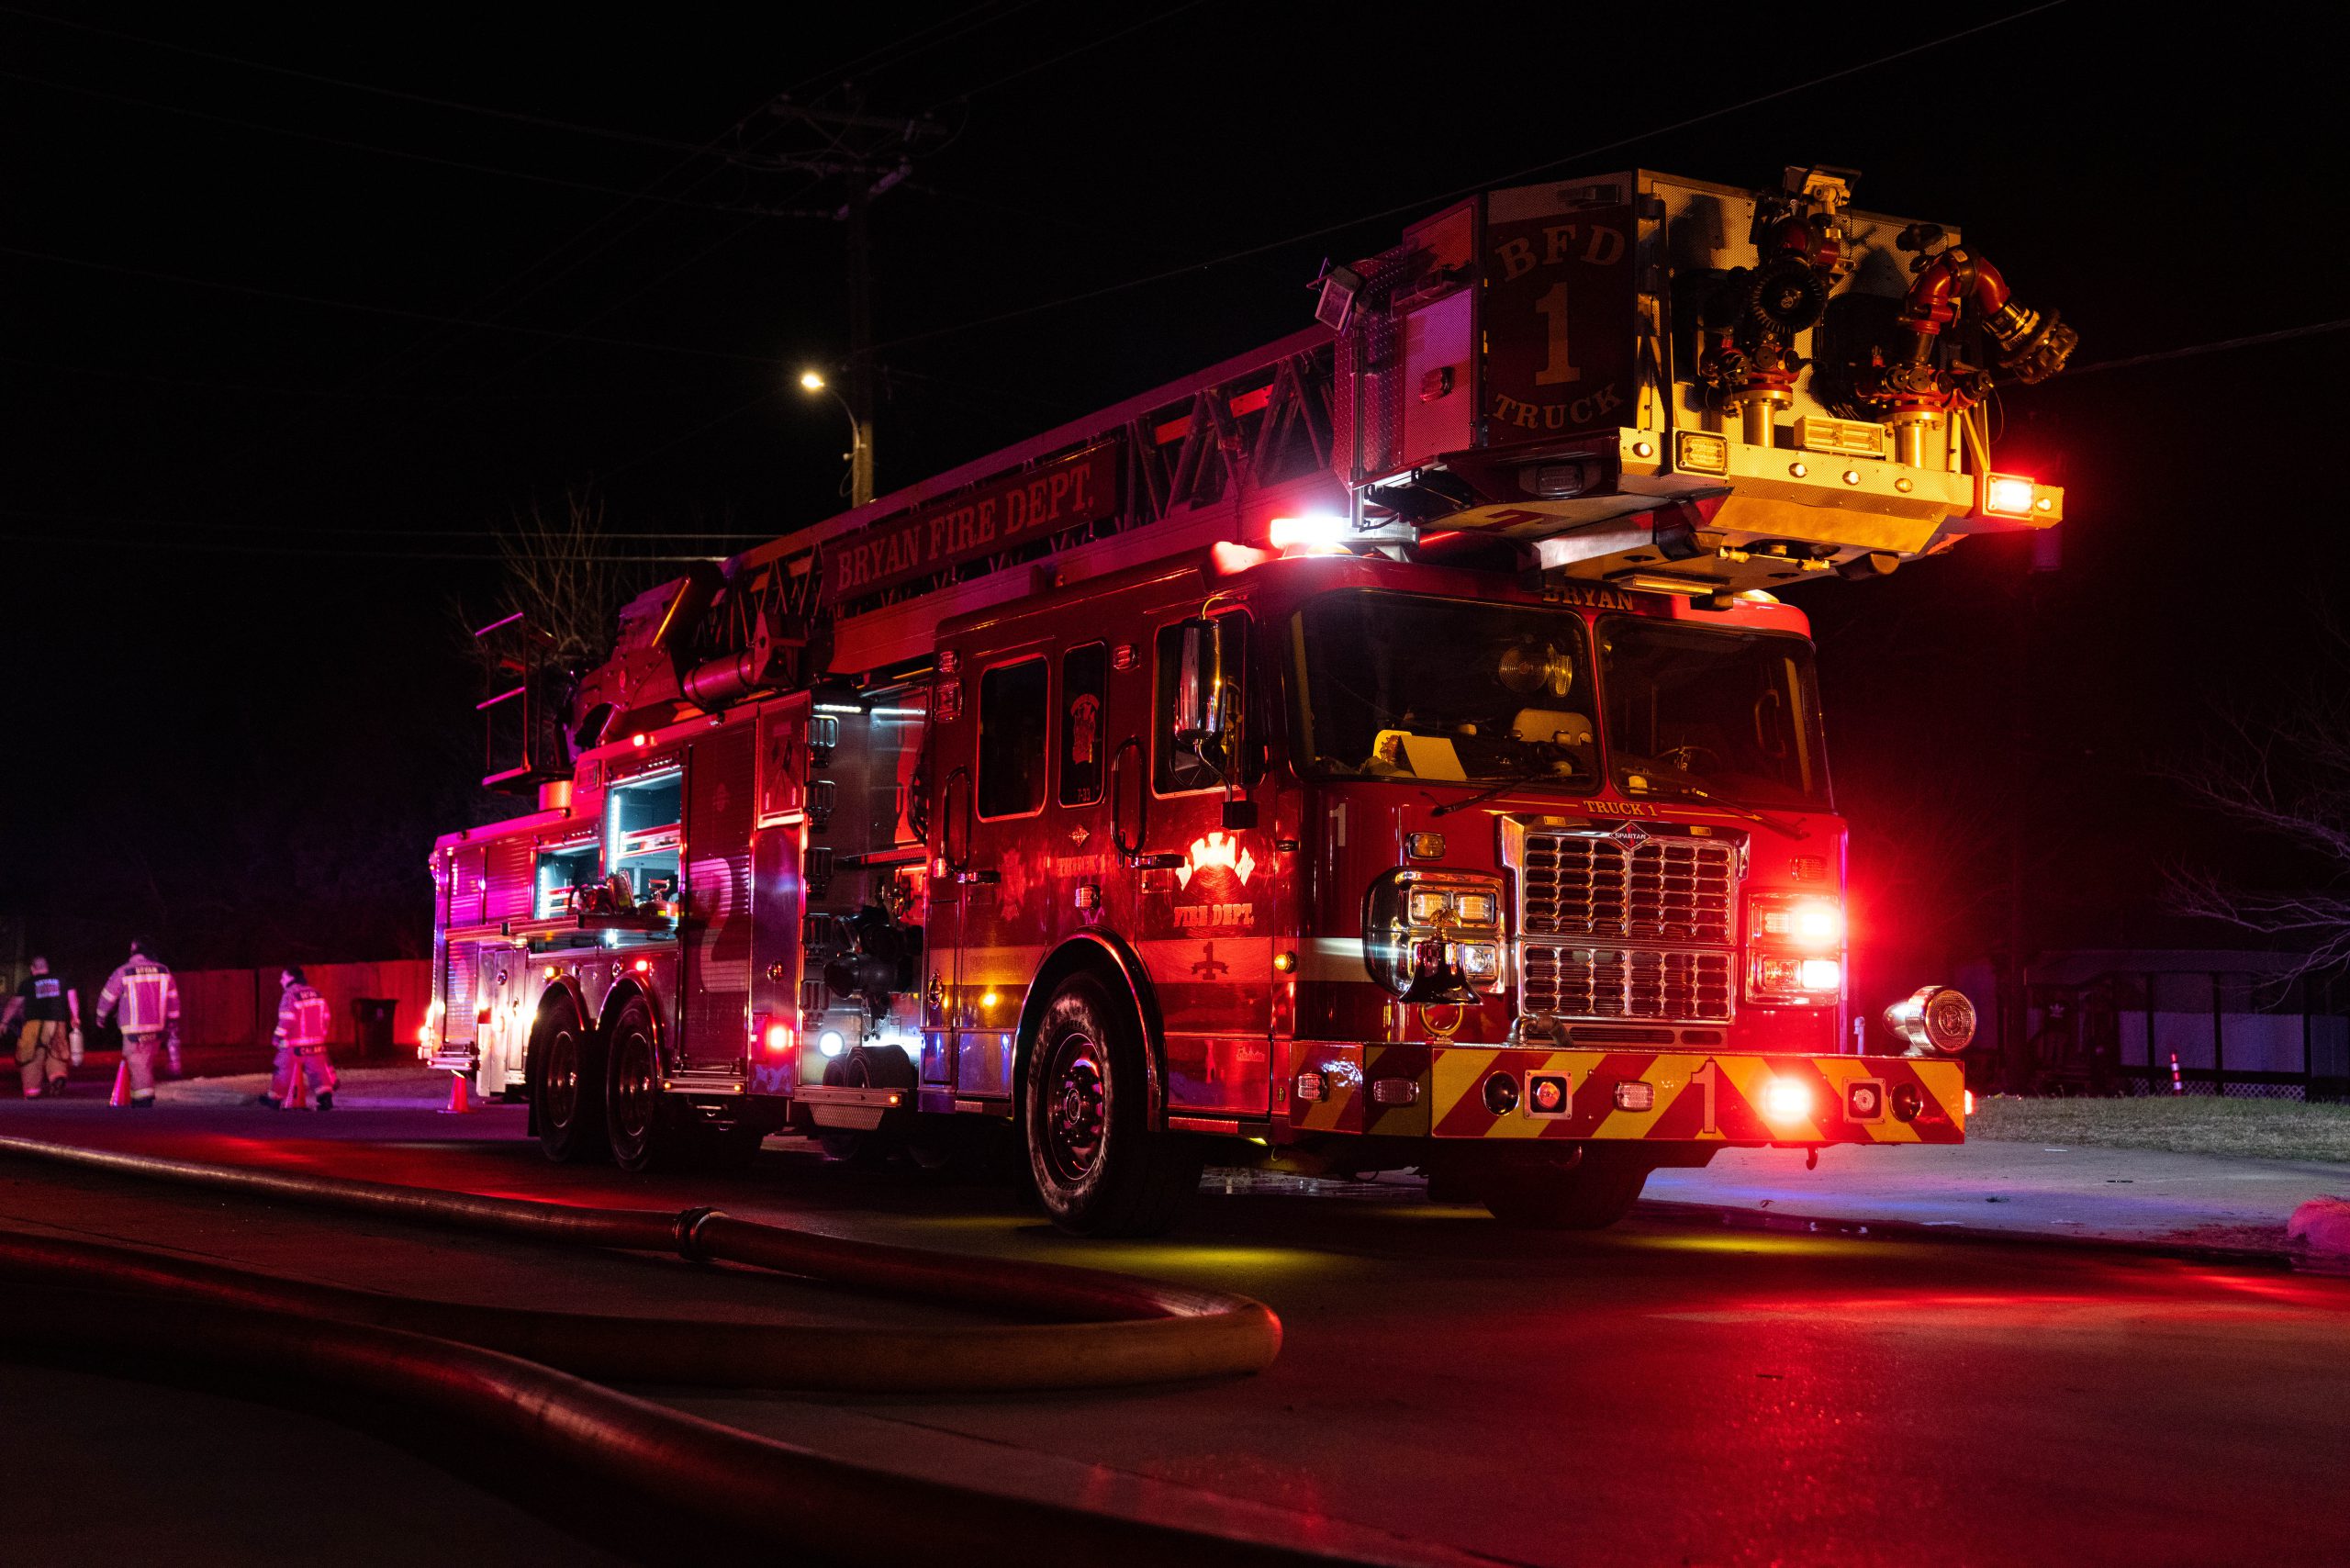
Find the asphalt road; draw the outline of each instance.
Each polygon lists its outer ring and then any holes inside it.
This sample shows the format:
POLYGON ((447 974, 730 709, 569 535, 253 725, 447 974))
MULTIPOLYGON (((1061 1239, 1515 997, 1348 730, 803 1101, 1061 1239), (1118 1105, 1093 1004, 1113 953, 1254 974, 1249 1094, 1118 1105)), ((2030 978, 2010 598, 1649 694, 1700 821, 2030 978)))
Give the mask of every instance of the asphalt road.
MULTIPOLYGON (((1280 1361, 1259 1378, 1125 1394, 877 1399, 645 1391, 688 1410, 876 1463, 1139 1512, 1272 1530, 1324 1520, 1406 1553, 1528 1563, 2350 1562, 2350 1512, 2339 1506, 2350 1441, 2350 1281, 2153 1258, 1718 1231, 1643 1216, 1601 1236, 1525 1236, 1406 1188, 1214 1180, 1182 1233, 1145 1245, 1065 1239, 992 1189, 823 1163, 804 1147, 773 1141, 746 1178, 635 1177, 543 1163, 510 1108, 457 1120, 411 1109, 292 1115, 232 1105, 114 1112, 95 1103, 0 1104, 0 1131, 514 1196, 676 1208, 697 1203, 845 1235, 1002 1256, 1086 1262, 1249 1293, 1279 1311, 1289 1335, 1280 1361)), ((13 1435, 0 1495, 10 1562, 610 1562, 616 1558, 507 1495, 451 1476, 407 1448, 217 1390, 151 1389, 92 1369, 0 1367, 0 1430, 13 1435)), ((465 1300, 825 1324, 943 1320, 939 1312, 652 1258, 562 1252, 0 1160, 0 1226, 170 1249, 288 1275, 465 1300)))

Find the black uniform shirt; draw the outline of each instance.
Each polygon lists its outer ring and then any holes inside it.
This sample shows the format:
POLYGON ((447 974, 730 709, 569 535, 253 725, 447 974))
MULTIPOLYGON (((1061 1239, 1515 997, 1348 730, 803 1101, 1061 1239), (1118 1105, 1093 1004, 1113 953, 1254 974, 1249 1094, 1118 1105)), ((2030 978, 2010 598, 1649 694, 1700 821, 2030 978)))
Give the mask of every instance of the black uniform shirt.
POLYGON ((53 973, 28 977, 17 987, 17 995, 25 1001, 25 1015, 31 1020, 68 1021, 69 1012, 62 978, 53 973))

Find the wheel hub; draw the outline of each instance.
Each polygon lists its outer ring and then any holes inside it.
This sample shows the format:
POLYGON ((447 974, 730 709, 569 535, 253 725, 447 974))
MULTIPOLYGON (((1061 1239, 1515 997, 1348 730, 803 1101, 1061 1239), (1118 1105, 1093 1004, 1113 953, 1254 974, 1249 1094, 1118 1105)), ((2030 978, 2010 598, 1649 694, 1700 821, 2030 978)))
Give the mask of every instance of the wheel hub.
POLYGON ((1047 1154, 1056 1176, 1071 1182, 1085 1175, 1099 1159, 1106 1120, 1106 1087, 1099 1050, 1094 1042, 1081 1035, 1071 1035, 1059 1043, 1054 1070, 1047 1081, 1051 1086, 1045 1111, 1047 1154))
POLYGON ((557 1126, 568 1126, 576 1110, 578 1091, 577 1048, 576 1036, 566 1029, 558 1031, 550 1041, 549 1059, 545 1073, 547 1114, 557 1126))

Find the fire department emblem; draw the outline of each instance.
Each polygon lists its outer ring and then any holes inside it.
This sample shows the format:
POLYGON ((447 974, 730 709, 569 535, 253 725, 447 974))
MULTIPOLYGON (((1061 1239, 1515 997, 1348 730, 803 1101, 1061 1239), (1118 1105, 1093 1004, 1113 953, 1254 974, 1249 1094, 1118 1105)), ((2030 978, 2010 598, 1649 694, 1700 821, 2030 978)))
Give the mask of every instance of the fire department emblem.
POLYGON ((1190 845, 1183 865, 1175 869, 1179 883, 1188 890, 1193 879, 1212 869, 1225 869, 1245 889, 1256 867, 1254 857, 1237 839, 1221 831, 1212 831, 1190 845))
POLYGON ((1258 917, 1255 904, 1245 892, 1259 862, 1237 836, 1217 829, 1192 841, 1175 874, 1181 894, 1171 910, 1175 926, 1183 931, 1237 931, 1254 928, 1258 917))

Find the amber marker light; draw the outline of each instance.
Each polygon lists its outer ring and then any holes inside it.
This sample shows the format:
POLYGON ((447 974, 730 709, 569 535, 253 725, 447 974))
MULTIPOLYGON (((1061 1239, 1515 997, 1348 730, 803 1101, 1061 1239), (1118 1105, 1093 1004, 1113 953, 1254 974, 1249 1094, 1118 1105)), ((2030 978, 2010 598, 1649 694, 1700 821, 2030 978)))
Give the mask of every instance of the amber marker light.
POLYGON ((1272 964, 1275 972, 1286 975, 1296 971, 1298 962, 1297 955, 1291 951, 1284 951, 1275 955, 1272 964))

